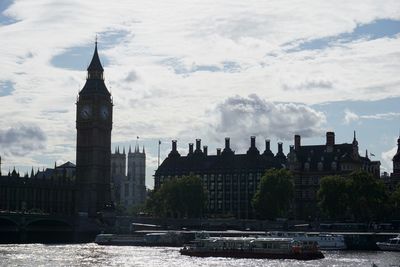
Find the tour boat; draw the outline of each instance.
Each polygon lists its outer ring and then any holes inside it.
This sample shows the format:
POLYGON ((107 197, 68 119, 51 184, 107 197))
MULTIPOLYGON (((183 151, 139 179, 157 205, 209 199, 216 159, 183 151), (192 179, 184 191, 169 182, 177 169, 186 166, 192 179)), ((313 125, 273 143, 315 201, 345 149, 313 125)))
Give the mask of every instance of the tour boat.
POLYGON ((339 234, 317 233, 294 232, 288 232, 275 231, 271 232, 267 232, 266 236, 271 237, 275 237, 292 238, 299 241, 313 241, 317 242, 321 250, 345 250, 347 247, 345 243, 344 236, 339 234))
POLYGON ((201 257, 222 257, 245 258, 256 258, 279 259, 288 259, 307 260, 322 259, 324 256, 319 249, 317 243, 312 241, 296 241, 291 238, 274 238, 266 237, 262 238, 242 237, 210 237, 212 238, 200 239, 196 239, 190 244, 181 249, 180 252, 183 255, 201 257))
POLYGON ((377 242, 376 244, 379 248, 380 250, 389 251, 400 251, 400 233, 398 236, 394 238, 390 238, 389 241, 385 242, 377 242))

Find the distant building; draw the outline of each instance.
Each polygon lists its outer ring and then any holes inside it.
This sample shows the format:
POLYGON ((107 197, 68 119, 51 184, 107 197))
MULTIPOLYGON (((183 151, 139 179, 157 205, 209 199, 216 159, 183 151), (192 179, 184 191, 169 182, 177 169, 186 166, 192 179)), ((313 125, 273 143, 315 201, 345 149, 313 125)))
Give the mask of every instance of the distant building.
POLYGON ((295 134, 294 141, 294 146, 291 146, 290 151, 288 155, 287 168, 292 171, 295 177, 295 205, 296 217, 304 219, 318 217, 317 198, 317 192, 319 188, 320 180, 322 177, 330 175, 346 175, 352 172, 361 170, 371 173, 374 177, 379 178, 380 172, 380 161, 371 161, 368 157, 368 152, 364 157, 359 155, 358 143, 355 133, 352 143, 335 144, 335 132, 326 132, 326 144, 320 145, 301 145, 301 137, 295 134))
POLYGON ((33 168, 30 175, 26 174, 22 177, 15 169, 6 176, 0 176, 0 211, 11 211, 30 212, 51 214, 74 215, 76 204, 75 165, 69 162, 64 164, 53 169, 48 168, 42 171, 38 171, 34 173, 33 168))
POLYGON ((125 148, 121 154, 118 147, 111 156, 111 172, 113 193, 114 201, 125 208, 139 205, 144 203, 146 198, 145 176, 146 160, 146 156, 144 146, 141 153, 137 145, 136 145, 133 153, 130 148, 127 156, 125 153, 125 148))
POLYGON ((225 138, 225 147, 222 151, 218 148, 216 155, 208 155, 208 149, 206 145, 201 150, 201 140, 197 138, 195 150, 192 142, 189 146, 189 153, 185 156, 181 156, 177 149, 177 144, 176 140, 172 140, 172 149, 167 158, 164 160, 155 173, 155 190, 159 189, 164 182, 173 179, 192 174, 199 176, 202 179, 204 188, 208 195, 207 205, 207 210, 210 215, 225 216, 233 216, 237 218, 254 218, 254 214, 251 201, 260 181, 261 176, 269 169, 274 168, 283 168, 287 157, 283 154, 281 142, 278 146, 279 151, 276 156, 271 152, 269 140, 266 140, 266 145, 264 153, 260 153, 255 144, 255 137, 251 137, 250 146, 246 154, 236 154, 230 147, 230 138, 225 138))
POLYGON ((392 159, 393 163, 393 172, 390 174, 391 175, 386 177, 385 182, 390 191, 394 191, 400 184, 400 135, 399 138, 397 140, 397 146, 398 144, 397 152, 392 159))

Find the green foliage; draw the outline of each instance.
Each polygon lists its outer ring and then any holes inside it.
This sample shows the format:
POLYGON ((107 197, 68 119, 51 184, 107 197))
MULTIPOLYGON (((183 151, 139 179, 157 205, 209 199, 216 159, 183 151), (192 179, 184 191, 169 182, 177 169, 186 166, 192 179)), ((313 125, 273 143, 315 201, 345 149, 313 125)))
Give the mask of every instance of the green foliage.
POLYGON ((388 213, 388 195, 384 184, 370 174, 365 172, 354 172, 345 177, 334 176, 330 176, 322 178, 320 183, 320 187, 318 194, 319 205, 323 213, 327 214, 330 219, 343 219, 346 214, 349 219, 354 219, 358 221, 370 221, 383 219, 388 213))
POLYGON ((353 172, 349 177, 348 189, 350 202, 350 209, 355 219, 361 221, 378 220, 382 218, 387 210, 386 206, 388 198, 387 192, 383 182, 375 178, 371 174, 364 172, 353 172))
POLYGON ((284 217, 288 215, 288 211, 294 194, 294 187, 292 174, 288 170, 282 169, 269 169, 261 178, 260 183, 258 188, 252 200, 252 204, 258 216, 263 219, 273 219, 279 217, 284 217))
POLYGON ((400 219, 400 184, 399 184, 396 189, 395 192, 394 190, 390 196, 389 201, 391 210, 392 218, 397 220, 400 219))
POLYGON ((317 195, 319 201, 319 205, 322 211, 327 214, 329 218, 333 219, 344 218, 346 210, 349 204, 349 198, 347 190, 347 183, 345 178, 338 176, 325 176, 320 181, 320 188, 317 195))
POLYGON ((194 218, 202 216, 206 201, 206 196, 203 188, 201 179, 194 175, 190 175, 168 181, 163 184, 159 190, 151 193, 149 199, 146 204, 147 210, 151 212, 153 215, 165 217, 176 217, 180 218, 183 217, 194 218))

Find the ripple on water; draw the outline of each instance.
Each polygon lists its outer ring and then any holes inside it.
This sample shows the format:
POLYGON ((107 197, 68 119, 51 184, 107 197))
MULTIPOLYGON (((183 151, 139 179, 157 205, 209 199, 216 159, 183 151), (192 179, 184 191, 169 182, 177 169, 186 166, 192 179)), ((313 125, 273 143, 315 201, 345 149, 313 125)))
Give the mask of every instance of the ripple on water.
POLYGON ((371 266, 372 261, 380 266, 388 266, 400 263, 400 253, 392 252, 388 252, 330 251, 324 252, 325 259, 310 261, 280 260, 254 259, 210 258, 200 258, 184 256, 180 255, 179 248, 153 247, 117 246, 100 246, 93 243, 88 244, 53 245, 33 244, 0 245, 0 262, 2 266, 119 266, 152 267, 176 266, 181 267, 191 266, 240 267, 253 267, 298 266, 310 267, 329 266, 371 266))

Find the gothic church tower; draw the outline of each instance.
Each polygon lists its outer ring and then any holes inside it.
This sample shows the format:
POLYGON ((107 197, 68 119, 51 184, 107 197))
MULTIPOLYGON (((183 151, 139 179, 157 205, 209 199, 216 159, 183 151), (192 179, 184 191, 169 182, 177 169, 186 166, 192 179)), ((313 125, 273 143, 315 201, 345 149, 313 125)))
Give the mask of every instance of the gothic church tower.
POLYGON ((96 212, 100 211, 111 202, 110 195, 111 134, 112 126, 112 111, 113 105, 111 95, 105 85, 103 74, 104 70, 101 64, 98 54, 96 41, 93 57, 87 71, 88 71, 86 83, 79 93, 78 99, 76 104, 77 108, 76 117, 77 141, 76 154, 76 172, 78 188, 77 211, 87 213, 89 217, 95 216, 96 212))
POLYGON ((127 177, 131 188, 130 188, 131 204, 136 205, 144 203, 146 197, 145 178, 145 166, 146 156, 144 146, 142 152, 139 151, 139 147, 137 144, 133 153, 129 148, 128 159, 128 173, 127 177))

